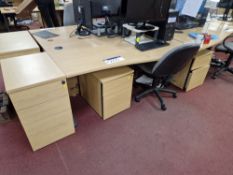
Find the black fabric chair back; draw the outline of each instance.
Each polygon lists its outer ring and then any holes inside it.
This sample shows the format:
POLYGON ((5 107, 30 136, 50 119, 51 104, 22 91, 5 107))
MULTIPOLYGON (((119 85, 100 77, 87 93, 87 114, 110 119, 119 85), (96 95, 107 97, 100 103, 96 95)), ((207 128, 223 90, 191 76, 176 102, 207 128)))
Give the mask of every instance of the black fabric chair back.
POLYGON ((223 46, 229 51, 227 52, 233 53, 233 34, 231 34, 231 35, 225 38, 223 42, 223 46))
POLYGON ((154 77, 164 77, 173 75, 177 73, 185 67, 185 66, 190 60, 194 58, 194 57, 197 53, 201 45, 193 43, 188 43, 190 44, 185 44, 172 50, 165 55, 164 56, 159 62, 154 65, 152 72, 154 77))

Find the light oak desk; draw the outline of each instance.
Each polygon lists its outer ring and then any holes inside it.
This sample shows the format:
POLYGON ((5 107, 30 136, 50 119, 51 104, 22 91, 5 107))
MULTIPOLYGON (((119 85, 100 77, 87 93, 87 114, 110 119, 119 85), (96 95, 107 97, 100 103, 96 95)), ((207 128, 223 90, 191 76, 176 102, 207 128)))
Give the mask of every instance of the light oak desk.
MULTIPOLYGON (((10 58, 2 60, 1 64, 6 90, 15 108, 28 139, 34 151, 46 146, 75 132, 74 127, 66 80, 68 78, 100 70, 140 63, 158 60, 169 50, 183 44, 175 40, 171 42, 170 46, 145 52, 140 52, 119 37, 111 39, 105 37, 99 38, 92 36, 88 38, 82 39, 74 37, 70 39, 69 34, 75 29, 75 25, 70 27, 63 27, 55 29, 49 29, 55 32, 61 35, 53 40, 36 39, 44 48, 47 53, 39 53, 10 58), (104 64, 104 59, 119 55, 123 56, 125 61, 110 65, 104 64), (54 46, 62 46, 64 50, 55 50, 54 46)), ((8 33, 13 35, 16 33, 8 33)))
POLYGON ((3 33, 0 34, 0 60, 6 58, 17 56, 25 55, 35 53, 40 52, 40 48, 39 47, 28 31, 23 31, 19 32, 3 33))
MULTIPOLYGON (((135 47, 129 44, 119 37, 111 39, 104 37, 100 37, 100 38, 93 36, 81 39, 74 36, 70 39, 70 35, 76 28, 76 26, 71 26, 67 27, 62 27, 48 30, 59 35, 60 36, 47 40, 34 36, 37 41, 41 46, 50 56, 65 74, 67 78, 68 78, 84 74, 100 70, 123 66, 148 62, 159 60, 165 53, 173 48, 188 42, 194 42, 194 40, 188 36, 188 33, 192 31, 199 32, 203 29, 199 28, 182 31, 184 32, 180 34, 175 34, 174 40, 171 41, 169 46, 143 52, 136 50, 135 47), (111 65, 106 65, 103 60, 115 56, 122 56, 127 60, 111 65), (64 48, 61 50, 55 50, 56 46, 64 48)), ((197 87, 203 84, 210 66, 210 61, 213 53, 207 49, 222 41, 225 37, 229 35, 232 28, 231 23, 225 22, 211 22, 208 26, 208 33, 218 35, 218 40, 211 41, 209 45, 202 45, 196 58, 191 61, 183 71, 179 72, 173 79, 173 84, 187 91, 197 87)), ((34 31, 32 29, 31 33, 38 32, 38 30, 34 31)))
MULTIPOLYGON (((18 8, 17 6, 12 6, 14 7, 0 7, 0 10, 2 14, 16 14, 16 12, 18 8)), ((56 11, 63 11, 64 10, 64 6, 57 6, 55 7, 56 11)), ((38 8, 39 7, 35 7, 32 11, 32 12, 36 13, 40 12, 38 8)))
MULTIPOLYGON (((33 116, 39 116, 39 111, 46 111, 48 109, 59 109, 62 102, 58 103, 53 103, 53 99, 61 98, 59 90, 51 99, 49 93, 47 93, 47 86, 52 86, 50 90, 56 89, 60 89, 62 80, 89 73, 101 70, 117 67, 148 62, 159 60, 163 55, 172 49, 185 43, 176 39, 172 40, 169 46, 143 52, 139 51, 133 46, 129 44, 120 37, 110 39, 105 37, 97 38, 99 37, 92 36, 81 39, 76 37, 69 37, 71 33, 75 30, 76 26, 71 26, 69 27, 62 27, 48 30, 59 35, 60 36, 47 40, 34 36, 37 41, 43 48, 50 57, 46 57, 46 61, 39 62, 37 58, 33 58, 34 56, 29 56, 7 60, 2 60, 4 61, 2 65, 4 78, 6 84, 6 88, 15 107, 18 114, 23 118, 26 116, 26 122, 28 118, 32 119, 27 125, 24 125, 26 132, 34 150, 36 150, 49 144, 69 134, 58 134, 55 138, 51 137, 43 139, 43 137, 36 139, 34 138, 37 133, 30 135, 31 127, 40 128, 36 124, 33 125, 33 116), (115 57, 116 56, 123 56, 126 60, 113 64, 105 64, 104 60, 111 57, 115 57), (47 103, 52 105, 51 107, 37 106, 37 100, 31 104, 33 106, 26 106, 35 98, 34 95, 39 96, 39 104, 41 99, 48 99, 43 102, 43 105, 47 103), (28 62, 31 66, 40 65, 34 70, 35 74, 27 74, 22 70, 27 69, 24 65, 28 65, 28 62), (49 68, 48 75, 43 74, 43 69, 39 69, 39 67, 46 67, 45 71, 49 68), (11 67, 21 67, 22 69, 16 70, 16 72, 11 73, 11 67), (18 100, 24 99, 24 97, 31 97, 25 99, 26 103, 18 103, 18 100), (16 79, 20 79, 13 85, 8 85, 16 79), (55 50, 58 46, 63 48, 60 50, 55 50), (23 79, 32 81, 27 81, 21 84, 23 79), (25 113, 21 113, 21 110, 25 110, 25 113), (13 94, 17 94, 15 99, 13 94), (57 82, 57 84, 53 84, 52 82, 57 82), (39 79, 41 75, 43 79, 39 79), (32 145, 35 141, 36 145, 32 145), (29 130, 26 129, 28 125, 29 129, 29 130), (27 105, 22 107, 21 105, 27 105), (36 78, 37 80, 32 80, 36 78)), ((67 99, 68 90, 65 87, 66 91, 62 91, 65 95, 63 97, 66 99, 64 103, 65 108, 63 112, 68 112, 68 121, 70 121, 70 103, 67 99)), ((61 127, 52 127, 51 131, 56 132, 61 127)), ((48 125, 53 124, 52 119, 48 118, 47 117, 48 125)), ((72 127, 69 127, 69 133, 73 132, 72 127)), ((32 30, 31 33, 37 32, 40 30, 32 30)), ((44 132, 44 128, 41 129, 39 133, 44 132)), ((42 118, 47 115, 43 112, 42 118)), ((219 41, 223 39, 224 38, 220 38, 219 41)), ((57 110, 53 113, 56 114, 57 110)))
MULTIPOLYGON (((111 68, 142 63, 148 62, 155 61, 159 60, 165 53, 174 48, 183 44, 180 42, 175 40, 171 41, 169 46, 164 47, 143 52, 140 51, 125 41, 120 37, 113 38, 90 36, 82 39, 75 36, 70 38, 70 34, 76 29, 76 26, 71 26, 67 27, 61 27, 53 29, 48 29, 50 32, 58 34, 59 36, 52 39, 47 40, 36 36, 34 36, 36 40, 45 51, 64 73, 68 79, 69 78, 88 73, 111 68), (125 58, 124 61, 109 65, 104 62, 105 59, 110 58, 116 56, 121 56, 125 58), (58 46, 64 49, 61 50, 57 50, 54 48, 58 46)), ((41 30, 30 30, 32 34, 41 30)))
POLYGON ((11 58, 3 60, 1 65, 6 89, 15 108, 33 150, 35 151, 47 145, 74 133, 74 127, 66 82, 66 78, 70 78, 74 76, 105 69, 116 67, 120 67, 126 65, 152 61, 160 59, 163 54, 175 47, 181 45, 181 42, 173 41, 169 47, 165 47, 157 50, 153 50, 146 52, 141 52, 137 50, 132 46, 127 43, 120 37, 114 39, 90 37, 85 39, 69 38, 69 33, 76 27, 69 27, 67 28, 61 28, 57 29, 62 35, 52 41, 42 40, 48 42, 46 53, 33 54, 19 57, 11 58), (108 65, 103 62, 103 59, 115 56, 120 55, 127 59, 121 63, 117 63, 112 65, 108 65), (53 50, 56 45, 62 45, 65 50, 53 50), (69 31, 63 33, 64 29, 69 31), (65 81, 65 85, 61 84, 65 81), (18 69, 12 69, 16 67, 18 69))
POLYGON ((0 10, 2 14, 15 14, 17 9, 17 7, 15 6, 11 7, 0 7, 0 10))
POLYGON ((214 34, 218 36, 218 39, 214 40, 213 40, 208 44, 202 44, 198 54, 195 59, 194 59, 188 64, 187 64, 185 68, 176 75, 173 78, 173 84, 174 84, 180 88, 185 90, 188 91, 193 89, 203 84, 210 67, 210 64, 213 53, 212 51, 208 49, 222 42, 224 39, 226 37, 233 33, 233 23, 231 22, 211 21, 213 22, 207 22, 203 28, 197 28, 185 30, 184 29, 183 33, 176 33, 174 37, 174 39, 183 43, 192 42, 195 40, 191 38, 187 35, 191 32, 197 32, 202 33, 203 31, 208 33, 209 34, 214 34))
MULTIPOLYGON (((15 5, 11 7, 0 7, 0 10, 2 14, 16 14, 18 7, 22 2, 20 3, 13 4, 15 5)), ((57 5, 55 7, 56 11, 62 11, 64 10, 64 6, 65 4, 73 2, 71 1, 73 0, 69 0, 65 2, 64 1, 64 5, 57 5)), ((38 11, 39 13, 39 11, 38 7, 36 7, 31 11, 37 13, 38 11)))

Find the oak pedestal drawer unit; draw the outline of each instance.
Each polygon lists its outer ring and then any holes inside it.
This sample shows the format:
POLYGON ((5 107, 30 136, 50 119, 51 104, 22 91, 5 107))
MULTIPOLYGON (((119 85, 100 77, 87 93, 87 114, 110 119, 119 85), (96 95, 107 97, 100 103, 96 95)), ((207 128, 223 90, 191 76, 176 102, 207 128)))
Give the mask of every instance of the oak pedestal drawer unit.
POLYGON ((65 77, 64 75, 46 53, 41 53, 24 56, 11 58, 2 61, 1 63, 4 80, 7 92, 15 108, 21 123, 29 141, 34 151, 65 137, 75 132, 74 127, 72 114, 68 91, 65 77))
POLYGON ((172 83, 178 87, 187 91, 188 91, 197 87, 203 84, 206 77, 209 69, 212 56, 212 51, 206 50, 201 50, 203 51, 199 51, 195 58, 188 63, 185 68, 175 75, 172 80, 172 83))
POLYGON ((127 67, 118 68, 101 71, 80 76, 79 78, 80 82, 80 86, 81 94, 84 98, 104 120, 109 118, 118 113, 130 107, 131 103, 132 88, 133 76, 133 70, 127 67))

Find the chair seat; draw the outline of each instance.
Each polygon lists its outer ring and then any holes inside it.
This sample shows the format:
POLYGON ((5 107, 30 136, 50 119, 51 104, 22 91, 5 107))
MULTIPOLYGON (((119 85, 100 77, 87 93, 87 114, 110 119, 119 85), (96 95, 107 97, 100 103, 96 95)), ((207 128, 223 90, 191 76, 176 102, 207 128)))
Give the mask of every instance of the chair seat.
POLYGON ((219 44, 221 45, 217 45, 215 49, 215 51, 220 52, 226 52, 227 54, 228 50, 222 45, 224 44, 219 44))
POLYGON ((233 53, 233 42, 227 42, 226 45, 228 48, 224 47, 224 45, 222 44, 216 46, 215 51, 219 52, 232 53, 233 53))

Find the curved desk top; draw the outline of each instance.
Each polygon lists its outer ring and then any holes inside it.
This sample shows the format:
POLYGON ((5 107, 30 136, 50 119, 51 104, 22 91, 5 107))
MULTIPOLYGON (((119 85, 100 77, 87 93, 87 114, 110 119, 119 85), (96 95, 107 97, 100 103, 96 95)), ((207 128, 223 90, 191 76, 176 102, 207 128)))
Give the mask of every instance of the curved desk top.
MULTIPOLYGON (((50 32, 60 35, 52 39, 43 39, 34 35, 35 39, 40 45, 48 54, 58 66, 65 74, 68 78, 88 73, 111 68, 142 63, 156 61, 160 59, 165 53, 174 48, 183 44, 182 42, 174 40, 170 42, 170 45, 156 49, 151 50, 142 52, 138 50, 132 45, 126 42, 123 38, 119 37, 113 38, 102 37, 90 36, 83 38, 79 38, 75 36, 71 37, 70 38, 70 34, 76 30, 76 26, 71 26, 67 27, 63 27, 48 29, 50 32), (125 58, 124 61, 113 64, 107 65, 103 60, 117 56, 121 56, 125 58), (64 49, 61 50, 57 50, 54 48, 58 46, 64 49)), ((30 30, 32 34, 41 30, 30 30)))
MULTIPOLYGON (((194 40, 188 36, 188 33, 192 31, 198 32, 202 32, 202 28, 197 28, 183 31, 183 33, 179 34, 176 33, 173 40, 171 41, 169 46, 163 47, 142 52, 138 50, 132 45, 127 42, 121 37, 112 38, 102 37, 97 37, 92 35, 84 38, 79 38, 76 36, 70 37, 72 33, 74 33, 76 29, 76 26, 68 26, 64 27, 45 29, 53 33, 58 34, 58 36, 51 39, 43 39, 32 34, 42 30, 31 30, 30 32, 34 37, 38 43, 64 73, 66 76, 68 78, 88 73, 111 68, 156 61, 160 59, 163 55, 172 49, 185 43, 190 42, 194 42, 194 40), (110 58, 118 56, 122 56, 126 60, 112 64, 106 64, 103 60, 110 58), (63 48, 59 50, 54 49, 57 47, 63 48)), ((232 33, 233 24, 228 22, 214 21, 205 25, 204 30, 208 29, 208 33, 218 35, 218 40, 211 41, 210 43, 206 45, 202 44, 201 51, 211 47, 221 42, 224 38, 232 33)))

